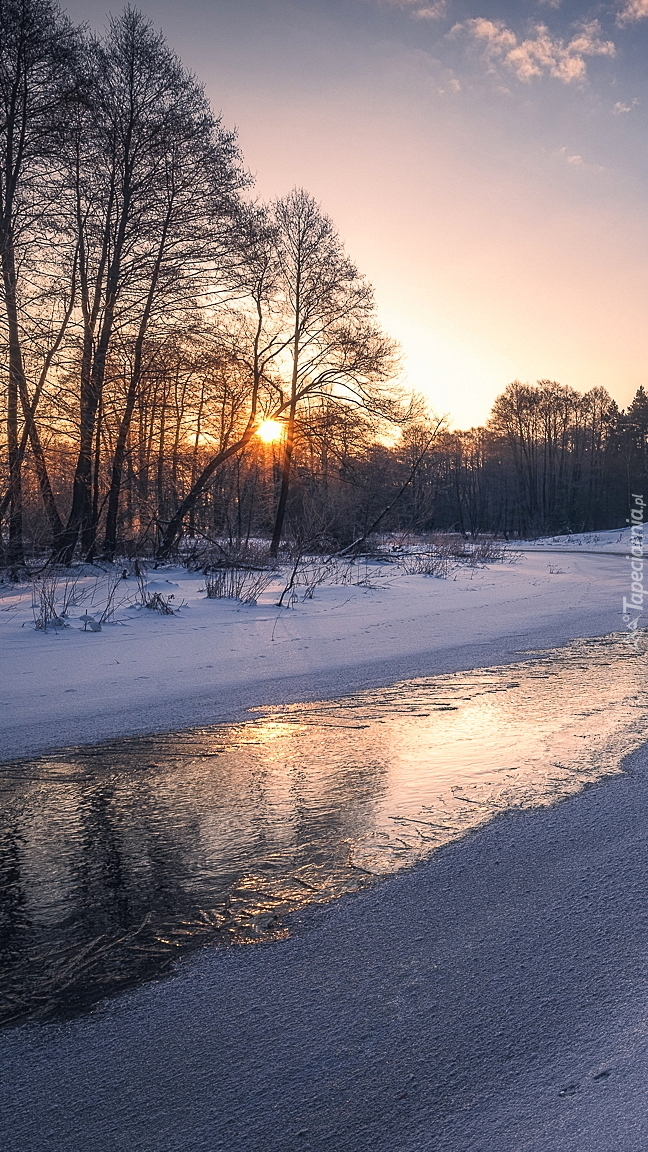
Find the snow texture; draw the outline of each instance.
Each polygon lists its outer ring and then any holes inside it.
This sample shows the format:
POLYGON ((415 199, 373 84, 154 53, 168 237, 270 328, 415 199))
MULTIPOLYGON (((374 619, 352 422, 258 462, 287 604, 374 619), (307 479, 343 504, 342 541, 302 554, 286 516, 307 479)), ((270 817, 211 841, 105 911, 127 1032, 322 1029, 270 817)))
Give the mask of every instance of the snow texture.
POLYGON ((549 809, 506 814, 422 864, 359 895, 301 915, 291 938, 283 943, 202 953, 172 978, 126 994, 72 1023, 21 1028, 0 1037, 3 1152, 236 1152, 558 1152, 646 1152, 648 1117, 644 1104, 648 1057, 648 880, 648 757, 635 754, 628 771, 549 809))

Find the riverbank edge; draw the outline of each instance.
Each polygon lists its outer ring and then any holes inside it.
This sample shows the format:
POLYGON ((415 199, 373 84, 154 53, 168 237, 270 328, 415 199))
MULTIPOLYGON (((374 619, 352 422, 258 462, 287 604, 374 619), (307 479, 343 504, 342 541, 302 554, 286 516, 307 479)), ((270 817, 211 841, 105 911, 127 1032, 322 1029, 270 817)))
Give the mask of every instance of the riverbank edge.
POLYGON ((190 728, 239 722, 249 718, 249 711, 303 702, 333 699, 367 689, 385 687, 395 682, 518 663, 575 640, 615 634, 609 610, 574 609, 543 621, 536 629, 512 630, 496 638, 457 645, 431 646, 395 658, 361 659, 354 663, 342 663, 327 669, 269 678, 256 675, 235 683, 221 685, 216 696, 213 691, 171 695, 155 703, 138 703, 132 707, 85 712, 81 695, 83 684, 79 681, 80 711, 73 719, 67 715, 37 723, 5 718, 0 738, 0 762, 14 762, 83 745, 92 745, 116 738, 175 732, 190 728))

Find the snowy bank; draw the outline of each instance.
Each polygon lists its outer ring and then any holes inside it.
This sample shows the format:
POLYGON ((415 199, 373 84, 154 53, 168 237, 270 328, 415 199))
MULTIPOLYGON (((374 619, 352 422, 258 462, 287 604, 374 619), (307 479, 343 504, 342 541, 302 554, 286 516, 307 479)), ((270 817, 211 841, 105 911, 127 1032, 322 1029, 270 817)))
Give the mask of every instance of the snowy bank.
POLYGON ((291 938, 279 944, 206 952, 182 967, 177 977, 124 994, 81 1020, 6 1031, 0 1038, 4 1152, 168 1152, 172 1150, 272 1152, 566 1152, 642 1152, 648 1145, 645 1081, 648 1070, 648 919, 645 896, 648 885, 648 777, 645 751, 634 755, 628 771, 552 808, 506 814, 426 862, 359 895, 302 914, 291 938))
POLYGON ((623 549, 627 532, 600 533, 595 537, 553 539, 551 547, 571 550, 564 556, 544 555, 541 545, 532 545, 513 563, 495 563, 476 569, 456 568, 446 580, 406 574, 396 565, 369 565, 369 587, 350 584, 317 586, 312 599, 298 599, 292 608, 276 608, 281 579, 269 585, 256 605, 207 598, 203 576, 176 567, 149 573, 152 581, 184 606, 167 616, 127 605, 136 598, 136 581, 124 580, 117 592, 114 622, 93 633, 82 619, 94 609, 87 600, 69 614, 70 627, 44 632, 34 630, 30 590, 6 587, 0 598, 0 714, 2 718, 1 756, 8 757, 120 735, 160 731, 239 718, 246 707, 328 697, 398 679, 513 661, 530 649, 546 649, 574 638, 622 630, 621 605, 628 581, 623 549))

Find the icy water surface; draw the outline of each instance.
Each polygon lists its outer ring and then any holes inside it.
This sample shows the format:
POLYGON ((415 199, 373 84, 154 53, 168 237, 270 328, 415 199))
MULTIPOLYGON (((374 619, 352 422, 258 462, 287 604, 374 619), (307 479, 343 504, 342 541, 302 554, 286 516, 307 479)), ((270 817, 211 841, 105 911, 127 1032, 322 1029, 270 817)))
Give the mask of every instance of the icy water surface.
POLYGON ((621 638, 583 640, 517 664, 411 681, 326 702, 260 710, 247 722, 106 743, 0 766, 0 1019, 9 1022, 78 1010, 111 991, 165 972, 182 952, 208 943, 250 943, 284 936, 286 912, 354 891, 414 862, 506 809, 548 804, 619 768, 621 759, 648 738, 648 699, 645 687, 646 662, 621 638))

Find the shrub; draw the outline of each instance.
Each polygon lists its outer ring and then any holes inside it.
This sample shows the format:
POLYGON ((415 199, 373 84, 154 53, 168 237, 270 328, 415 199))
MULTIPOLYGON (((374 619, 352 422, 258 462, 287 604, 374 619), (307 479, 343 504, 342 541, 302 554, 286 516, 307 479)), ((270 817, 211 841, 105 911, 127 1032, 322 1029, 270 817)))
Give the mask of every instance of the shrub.
POLYGON ((262 593, 272 581, 274 573, 268 570, 249 567, 225 566, 214 568, 205 572, 205 585, 207 597, 211 599, 229 598, 238 600, 245 604, 255 604, 262 593))
POLYGON ((409 575, 423 575, 446 579, 449 573, 451 565, 451 558, 447 551, 431 551, 413 553, 403 558, 402 565, 404 572, 409 575))

